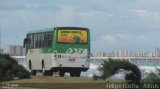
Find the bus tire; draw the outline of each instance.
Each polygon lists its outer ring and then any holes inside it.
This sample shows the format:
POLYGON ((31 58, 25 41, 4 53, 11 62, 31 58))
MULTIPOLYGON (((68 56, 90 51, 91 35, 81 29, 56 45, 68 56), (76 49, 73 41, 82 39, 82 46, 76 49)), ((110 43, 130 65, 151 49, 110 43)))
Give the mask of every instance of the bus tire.
POLYGON ((32 69, 32 64, 30 59, 29 61, 29 69, 31 73, 31 75, 36 75, 36 73, 37 71, 32 69))
POLYGON ((30 59, 29 61, 29 65, 28 63, 29 67, 29 70, 32 70, 32 64, 30 59))
POLYGON ((75 77, 76 75, 77 74, 73 71, 70 72, 70 77, 75 77))
POLYGON ((65 71, 61 70, 59 72, 60 77, 64 77, 65 73, 65 71))
POLYGON ((48 76, 53 76, 53 72, 54 71, 50 70, 49 69, 48 76))
POLYGON ((43 76, 48 76, 48 71, 46 69, 43 74, 43 76))
POLYGON ((53 76, 53 72, 49 70, 45 70, 45 73, 44 71, 43 76, 53 76))
POLYGON ((43 59, 42 62, 42 74, 43 76, 47 76, 48 73, 47 72, 45 69, 45 65, 43 59))
POLYGON ((36 70, 31 70, 31 74, 34 75, 36 75, 37 70, 36 72, 36 70))
POLYGON ((75 74, 76 77, 80 77, 81 73, 81 71, 76 71, 75 74))
POLYGON ((48 75, 48 71, 44 69, 46 68, 43 66, 42 67, 42 74, 43 76, 47 76, 48 75))

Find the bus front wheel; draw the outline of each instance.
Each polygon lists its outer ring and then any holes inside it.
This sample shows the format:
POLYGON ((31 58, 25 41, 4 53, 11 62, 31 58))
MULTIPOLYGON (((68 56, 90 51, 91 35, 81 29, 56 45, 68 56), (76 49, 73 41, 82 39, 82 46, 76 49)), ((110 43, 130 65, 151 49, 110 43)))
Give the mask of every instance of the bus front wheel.
POLYGON ((36 75, 37 70, 36 72, 36 70, 31 70, 31 74, 34 75, 36 75))
POLYGON ((31 75, 36 75, 36 73, 37 71, 32 69, 32 64, 30 60, 29 62, 29 70, 31 71, 31 75))

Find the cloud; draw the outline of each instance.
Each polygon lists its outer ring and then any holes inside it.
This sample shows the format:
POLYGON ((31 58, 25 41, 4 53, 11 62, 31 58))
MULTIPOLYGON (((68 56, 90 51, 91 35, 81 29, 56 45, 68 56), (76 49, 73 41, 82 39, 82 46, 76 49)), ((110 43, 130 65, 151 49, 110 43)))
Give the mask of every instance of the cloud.
POLYGON ((144 14, 145 14, 149 11, 143 10, 131 10, 129 11, 137 14, 137 13, 144 14))
POLYGON ((155 39, 159 37, 159 36, 160 35, 156 34, 153 36, 152 34, 144 35, 146 34, 142 35, 138 35, 126 34, 108 34, 101 36, 102 37, 98 40, 96 40, 92 41, 92 50, 94 47, 94 51, 93 49, 94 52, 96 48, 96 51, 100 51, 113 50, 123 48, 134 50, 140 50, 138 49, 144 50, 155 47, 158 47, 158 44, 160 44, 160 40, 155 39), (154 43, 156 44, 153 44, 154 43))
POLYGON ((152 11, 142 10, 130 10, 131 13, 133 13, 139 17, 140 19, 144 20, 148 19, 146 20, 160 20, 160 13, 152 12, 154 11, 150 12, 152 11))
POLYGON ((160 0, 156 0, 154 1, 160 2, 160 0))
POLYGON ((116 42, 116 38, 110 35, 105 35, 107 36, 102 36, 101 38, 102 42, 109 44, 114 44, 116 42))
MULTIPOLYGON (((10 0, 0 0, 0 12, 1 28, 5 34, 2 34, 3 38, 10 41, 7 43, 9 44, 12 42, 13 45, 14 41, 10 40, 10 32, 14 31, 19 33, 21 37, 31 30, 42 29, 47 27, 66 26, 80 26, 89 28, 91 32, 92 49, 97 50, 104 50, 110 48, 119 48, 124 47, 133 48, 140 47, 144 48, 144 45, 146 48, 152 46, 159 45, 160 21, 159 0, 66 0, 10 0)), ((17 33, 12 33, 12 35, 16 37, 15 40, 21 44, 19 37, 17 37, 17 33)))

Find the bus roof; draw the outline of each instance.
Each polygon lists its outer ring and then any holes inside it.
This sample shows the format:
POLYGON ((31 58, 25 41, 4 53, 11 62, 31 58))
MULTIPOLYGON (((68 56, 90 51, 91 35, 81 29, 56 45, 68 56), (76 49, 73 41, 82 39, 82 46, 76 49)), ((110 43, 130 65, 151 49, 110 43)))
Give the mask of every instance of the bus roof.
POLYGON ((89 28, 77 27, 55 27, 58 29, 76 29, 74 30, 78 29, 80 30, 83 29, 87 29, 89 28))
POLYGON ((53 28, 44 28, 46 29, 36 30, 28 32, 28 34, 37 33, 46 32, 53 31, 55 29, 53 28))
POLYGON ((53 31, 55 29, 75 29, 76 30, 77 29, 82 30, 80 29, 84 29, 88 30, 88 28, 78 27, 56 27, 54 28, 47 28, 39 30, 31 31, 27 33, 30 34, 35 33, 48 32, 53 31))

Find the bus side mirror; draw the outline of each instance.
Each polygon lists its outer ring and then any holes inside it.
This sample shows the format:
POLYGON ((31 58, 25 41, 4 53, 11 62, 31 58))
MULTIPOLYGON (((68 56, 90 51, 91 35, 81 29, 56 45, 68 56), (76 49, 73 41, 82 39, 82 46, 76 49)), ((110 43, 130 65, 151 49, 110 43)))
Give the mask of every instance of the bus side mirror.
POLYGON ((27 42, 28 44, 29 40, 28 38, 25 38, 23 44, 23 48, 25 48, 26 44, 27 42))

